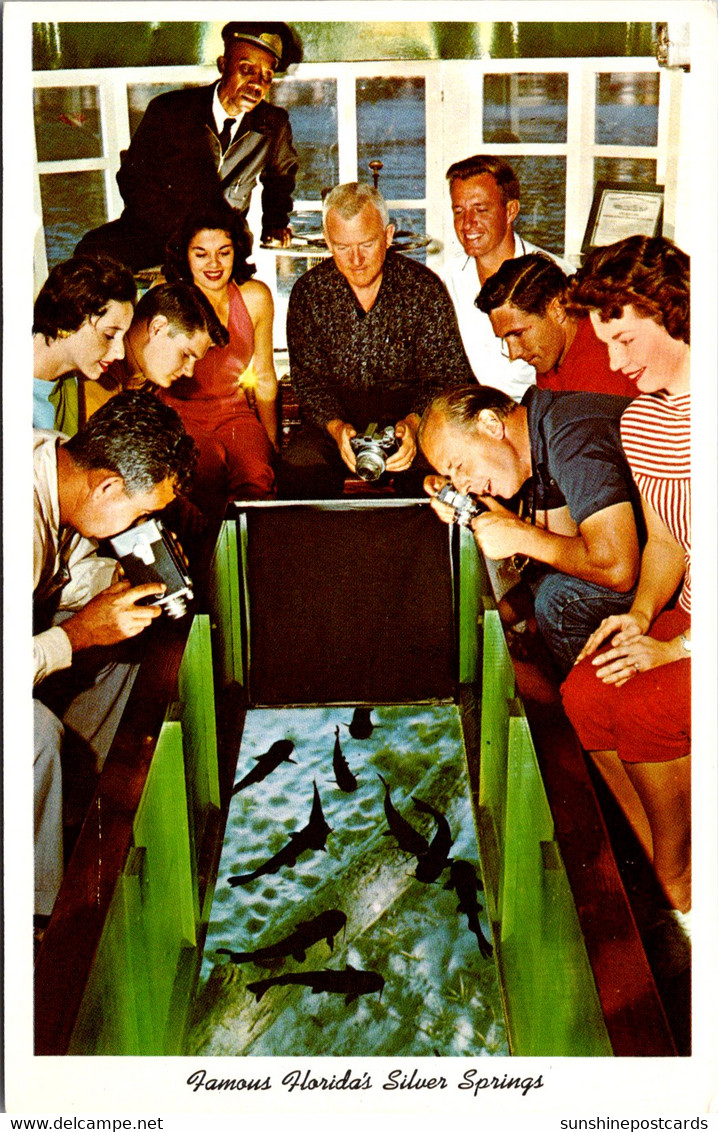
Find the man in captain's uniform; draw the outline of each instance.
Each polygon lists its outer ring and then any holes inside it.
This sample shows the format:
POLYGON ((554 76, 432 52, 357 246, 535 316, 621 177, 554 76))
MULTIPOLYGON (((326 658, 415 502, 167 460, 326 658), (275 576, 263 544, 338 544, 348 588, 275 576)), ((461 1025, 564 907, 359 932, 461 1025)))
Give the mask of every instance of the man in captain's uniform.
POLYGON ((276 72, 301 59, 301 49, 291 29, 284 23, 231 22, 222 29, 225 53, 217 59, 220 80, 209 86, 166 92, 151 100, 121 164, 116 178, 126 207, 119 219, 87 233, 79 243, 76 252, 110 254, 134 270, 163 263, 165 247, 171 233, 187 213, 212 206, 223 198, 239 213, 245 224, 252 191, 258 179, 262 182, 262 240, 287 245, 291 238, 289 219, 298 164, 287 111, 263 102, 276 72))

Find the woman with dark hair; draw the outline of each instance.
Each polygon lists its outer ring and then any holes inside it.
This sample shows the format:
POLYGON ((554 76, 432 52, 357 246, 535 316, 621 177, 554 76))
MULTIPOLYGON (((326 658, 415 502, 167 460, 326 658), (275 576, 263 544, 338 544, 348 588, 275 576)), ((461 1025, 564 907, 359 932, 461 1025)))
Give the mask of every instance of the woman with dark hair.
POLYGON ((77 430, 77 406, 76 385, 62 379, 76 371, 91 380, 99 380, 114 360, 124 357, 124 336, 131 322, 136 294, 134 278, 129 269, 108 257, 76 256, 52 269, 35 302, 33 324, 34 370, 34 394, 33 425, 39 428, 58 428, 71 434, 77 430))
POLYGON ((168 246, 165 274, 168 281, 184 280, 194 283, 209 301, 229 334, 229 345, 212 349, 196 364, 192 378, 181 378, 160 396, 179 411, 188 433, 194 437, 200 453, 193 489, 194 500, 207 514, 222 511, 227 500, 266 498, 275 495, 273 457, 277 444, 277 383, 273 358, 273 302, 268 286, 251 278, 255 268, 246 261, 251 248, 243 231, 238 228, 231 210, 220 208, 189 216, 168 246))
POLYGON ((632 816, 638 828, 648 826, 655 873, 677 920, 688 936, 691 901, 690 826, 691 725, 690 698, 690 357, 689 334, 689 257, 665 238, 632 237, 592 253, 572 281, 569 296, 572 305, 588 311, 596 334, 608 347, 611 365, 635 383, 640 393, 621 418, 621 440, 642 500, 648 534, 635 598, 629 612, 607 618, 588 640, 562 690, 564 705, 585 749, 595 753, 600 766, 616 752, 634 790, 632 816), (670 602, 680 584, 680 594, 674 608, 670 602))

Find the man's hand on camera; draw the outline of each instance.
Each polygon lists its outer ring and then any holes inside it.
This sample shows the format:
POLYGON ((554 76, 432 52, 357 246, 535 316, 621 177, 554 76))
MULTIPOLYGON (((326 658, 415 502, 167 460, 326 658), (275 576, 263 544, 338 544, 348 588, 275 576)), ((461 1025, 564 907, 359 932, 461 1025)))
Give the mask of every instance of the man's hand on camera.
POLYGON ((138 600, 149 596, 162 594, 166 588, 163 584, 150 583, 132 587, 126 579, 115 583, 94 597, 79 611, 63 622, 62 627, 70 640, 73 652, 96 645, 111 645, 139 634, 157 617, 162 613, 161 607, 154 605, 137 605, 138 600))
POLYGON ((491 496, 486 495, 478 497, 487 509, 471 523, 479 545, 488 558, 495 560, 501 560, 519 553, 527 553, 524 544, 527 527, 526 523, 513 512, 505 507, 491 496))
POLYGON ((420 419, 414 414, 410 415, 397 422, 395 426, 395 435, 400 444, 398 451, 389 457, 386 462, 386 471, 391 472, 399 472, 407 470, 413 462, 417 451, 416 436, 420 419))
POLYGON ((326 424, 326 430, 338 446, 341 458, 353 473, 356 471, 356 456, 351 446, 350 440, 357 435, 356 429, 350 424, 339 419, 333 419, 326 424))
POLYGON ((451 482, 449 478, 436 474, 430 474, 424 478, 423 485, 425 492, 432 497, 431 506, 439 518, 444 522, 448 524, 453 523, 455 511, 451 505, 438 501, 436 497, 443 487, 451 482))

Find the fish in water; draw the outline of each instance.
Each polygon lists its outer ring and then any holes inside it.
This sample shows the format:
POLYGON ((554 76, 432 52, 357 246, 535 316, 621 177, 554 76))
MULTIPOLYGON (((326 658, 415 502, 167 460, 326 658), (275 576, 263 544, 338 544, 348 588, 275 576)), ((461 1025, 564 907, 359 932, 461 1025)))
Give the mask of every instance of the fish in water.
POLYGON ((289 956, 299 962, 305 961, 307 948, 324 938, 332 951, 335 936, 346 926, 347 918, 345 913, 338 909, 329 909, 308 920, 300 922, 291 934, 274 944, 249 952, 239 952, 224 948, 218 948, 216 952, 229 955, 232 962, 237 963, 252 962, 258 965, 270 966, 276 961, 280 961, 289 956))
POLYGON ((342 970, 337 971, 329 969, 282 975, 247 984, 247 989, 256 995, 256 1001, 259 1002, 268 989, 274 986, 291 985, 300 985, 310 987, 314 995, 324 992, 344 995, 346 1004, 350 1003, 361 995, 382 991, 385 983, 383 976, 377 972, 372 971, 358 970, 348 965, 342 970))
POLYGON ((327 835, 332 832, 325 820, 317 787, 315 781, 313 803, 308 824, 301 829, 290 834, 290 841, 276 854, 250 873, 228 877, 228 883, 234 887, 246 884, 261 876, 278 872, 281 868, 294 866, 301 855, 311 850, 325 850, 327 835))
POLYGON ((357 778, 350 769, 346 759, 343 754, 339 738, 339 727, 334 728, 336 736, 333 753, 333 769, 336 782, 342 792, 351 793, 357 790, 358 784, 357 778))
POLYGON ((390 834, 394 836, 400 849, 404 852, 420 857, 429 851, 429 841, 405 819, 393 805, 388 784, 380 773, 379 777, 385 788, 384 809, 388 824, 390 834))
POLYGON ((477 902, 477 888, 482 886, 475 869, 471 862, 461 859, 453 859, 450 865, 450 879, 443 887, 448 890, 453 889, 456 893, 459 899, 457 911, 462 912, 466 915, 469 930, 475 934, 481 955, 485 958, 489 958, 493 953, 492 945, 483 934, 478 917, 478 913, 482 906, 477 902))
POLYGON ((415 807, 422 812, 431 815, 437 823, 437 830, 426 852, 418 856, 418 863, 414 874, 416 878, 425 883, 431 883, 437 879, 449 862, 449 852, 453 843, 449 824, 445 816, 429 804, 413 797, 415 807))
POLYGON ((279 740, 272 744, 269 750, 256 758, 256 765, 238 782, 233 786, 232 795, 255 783, 262 781, 284 761, 295 763, 295 760, 290 757, 294 749, 294 743, 289 740, 279 740))
POLYGON ((375 726, 371 719, 371 708, 361 707, 357 707, 354 711, 352 720, 348 727, 351 736, 358 740, 363 740, 370 737, 375 726))

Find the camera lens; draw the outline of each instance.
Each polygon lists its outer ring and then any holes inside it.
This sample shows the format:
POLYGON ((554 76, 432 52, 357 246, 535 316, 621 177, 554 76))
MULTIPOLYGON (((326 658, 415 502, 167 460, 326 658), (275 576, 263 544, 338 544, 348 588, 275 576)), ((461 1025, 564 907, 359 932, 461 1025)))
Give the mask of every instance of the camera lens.
POLYGON ((357 457, 356 464, 356 473, 364 480, 370 482, 379 478, 385 470, 385 461, 382 453, 375 451, 364 451, 357 457))
POLYGON ((179 594, 171 596, 160 603, 169 617, 173 619, 179 619, 183 617, 187 610, 187 605, 183 596, 179 594))

